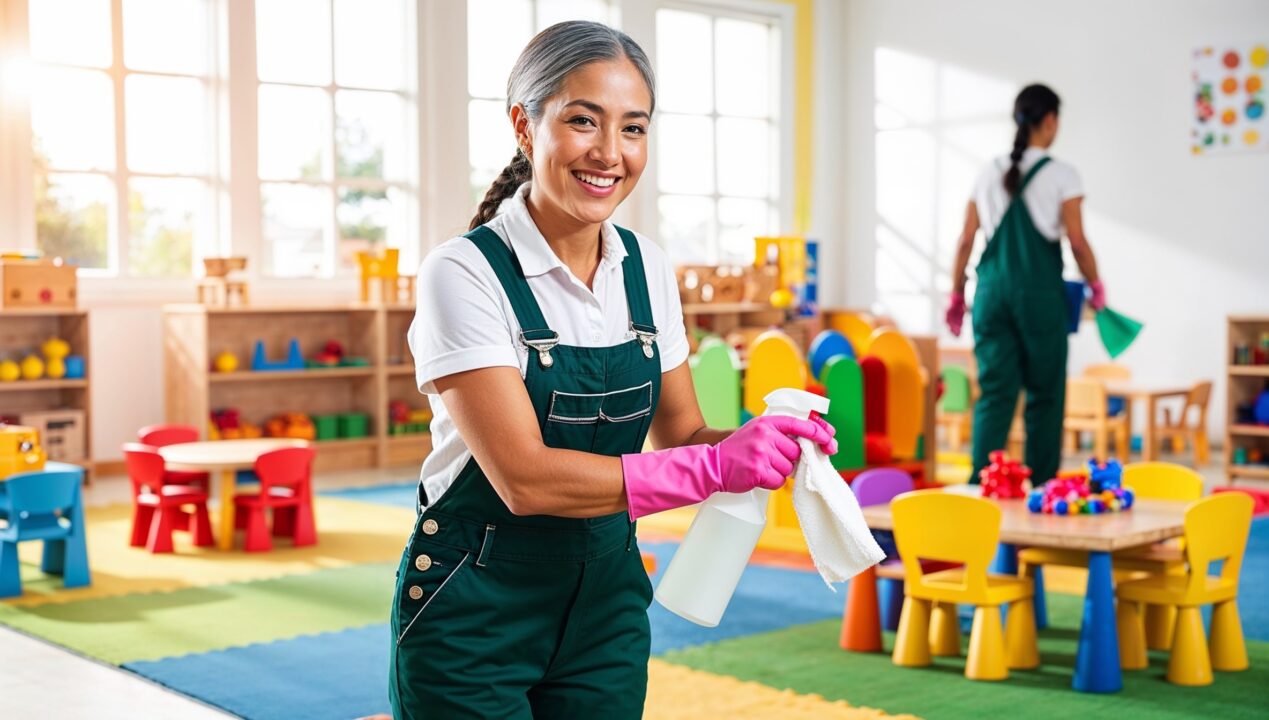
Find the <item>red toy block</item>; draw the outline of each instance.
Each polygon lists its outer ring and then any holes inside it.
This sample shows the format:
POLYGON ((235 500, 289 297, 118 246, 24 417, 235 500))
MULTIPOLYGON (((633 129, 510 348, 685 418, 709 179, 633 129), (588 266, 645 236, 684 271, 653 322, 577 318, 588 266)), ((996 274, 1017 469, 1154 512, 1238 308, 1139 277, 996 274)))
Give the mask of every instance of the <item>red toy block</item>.
POLYGON ((887 419, 887 370, 883 361, 873 356, 866 356, 860 360, 860 368, 863 376, 865 421, 865 430, 867 434, 886 435, 888 426, 887 419))

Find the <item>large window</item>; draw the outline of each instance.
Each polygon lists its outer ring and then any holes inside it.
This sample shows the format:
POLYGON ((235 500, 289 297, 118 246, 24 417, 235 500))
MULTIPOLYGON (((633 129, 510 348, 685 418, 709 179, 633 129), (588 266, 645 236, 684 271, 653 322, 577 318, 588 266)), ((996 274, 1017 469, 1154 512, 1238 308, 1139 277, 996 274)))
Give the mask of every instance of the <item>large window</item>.
POLYGON ((613 11, 608 0, 468 0, 468 104, 470 179, 473 205, 481 200, 491 183, 512 159, 516 145, 506 110, 506 91, 508 76, 518 56, 534 34, 557 22, 582 19, 608 23, 614 22, 613 11))
POLYGON ((264 248, 264 272, 277 276, 330 276, 340 268, 354 267, 356 251, 387 246, 405 248, 402 266, 412 267, 417 246, 417 168, 414 137, 413 3, 403 0, 256 0, 258 92, 258 160, 264 248))
POLYGON ((658 209, 661 240, 677 262, 753 262, 753 237, 780 232, 781 157, 780 101, 781 56, 779 24, 773 20, 675 8, 660 8, 656 14, 656 61, 659 86, 656 126, 658 209))
POLYGON ((29 34, 34 76, 30 85, 34 161, 36 244, 47 256, 60 256, 84 268, 135 276, 189 276, 195 255, 205 253, 216 234, 212 167, 216 149, 210 73, 214 42, 211 3, 206 0, 30 0, 29 34))

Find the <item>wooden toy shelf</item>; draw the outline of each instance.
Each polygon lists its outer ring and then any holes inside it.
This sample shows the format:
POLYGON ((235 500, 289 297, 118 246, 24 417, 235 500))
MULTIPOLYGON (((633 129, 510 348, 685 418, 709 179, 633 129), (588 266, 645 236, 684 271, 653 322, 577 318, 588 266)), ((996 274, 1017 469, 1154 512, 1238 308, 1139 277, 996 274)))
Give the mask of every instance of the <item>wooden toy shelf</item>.
POLYGON ((163 310, 166 421, 194 425, 206 436, 211 411, 222 408, 237 407, 243 420, 262 425, 271 416, 292 411, 314 415, 363 413, 370 418, 367 437, 317 441, 317 469, 336 470, 418 464, 430 450, 430 434, 389 435, 388 403, 394 399, 404 400, 416 409, 426 407, 426 399, 416 391, 413 380, 414 369, 404 335, 414 315, 414 307, 358 305, 291 307, 212 308, 200 305, 167 305, 163 310), (263 341, 269 361, 285 358, 290 338, 296 338, 306 360, 319 352, 330 339, 340 342, 347 357, 365 358, 369 365, 289 370, 251 371, 250 364, 256 341, 263 341), (214 357, 225 350, 239 358, 239 370, 223 373, 212 370, 214 357))
POLYGON ((1244 345, 1253 348, 1258 347, 1264 334, 1269 332, 1269 316, 1229 316, 1227 320, 1226 369, 1226 429, 1224 453, 1227 483, 1232 485, 1236 479, 1250 479, 1269 482, 1269 426, 1239 422, 1238 406, 1254 402, 1259 393, 1269 387, 1269 364, 1235 364, 1237 346, 1244 345), (1259 464, 1235 464, 1234 459, 1235 448, 1240 448, 1244 454, 1259 450, 1263 458, 1259 464))
POLYGON ((81 379, 60 379, 18 380, 0 383, 0 416, 61 410, 77 410, 83 413, 82 457, 65 459, 92 471, 90 385, 92 374, 89 346, 89 314, 83 309, 10 308, 0 310, 0 355, 19 362, 28 354, 34 354, 45 360, 39 346, 51 337, 61 338, 70 345, 70 354, 84 357, 85 377, 81 379))

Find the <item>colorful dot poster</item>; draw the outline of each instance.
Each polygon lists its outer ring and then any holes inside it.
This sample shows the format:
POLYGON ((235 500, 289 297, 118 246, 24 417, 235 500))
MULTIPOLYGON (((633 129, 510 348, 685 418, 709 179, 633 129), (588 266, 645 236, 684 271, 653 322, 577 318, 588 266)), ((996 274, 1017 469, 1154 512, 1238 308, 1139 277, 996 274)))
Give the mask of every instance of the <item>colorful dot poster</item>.
POLYGON ((1210 46, 1195 50, 1193 57, 1194 107, 1191 134, 1191 148, 1194 155, 1269 150, 1269 121, 1266 117, 1266 83, 1269 79, 1269 43, 1252 43, 1245 46, 1210 46))

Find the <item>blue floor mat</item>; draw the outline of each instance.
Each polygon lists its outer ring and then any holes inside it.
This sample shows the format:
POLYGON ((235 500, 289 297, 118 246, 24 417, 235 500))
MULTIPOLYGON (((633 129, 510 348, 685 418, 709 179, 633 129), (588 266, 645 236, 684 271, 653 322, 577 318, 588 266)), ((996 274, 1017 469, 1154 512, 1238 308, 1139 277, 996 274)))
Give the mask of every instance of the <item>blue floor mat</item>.
POLYGON ((417 479, 395 484, 342 489, 318 492, 319 496, 339 498, 412 509, 417 506, 416 495, 418 484, 417 479))

